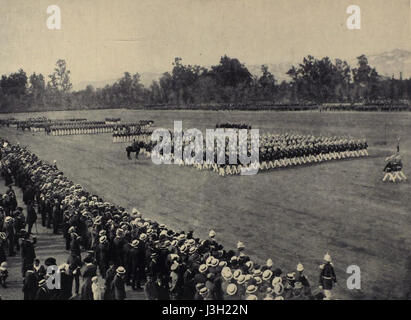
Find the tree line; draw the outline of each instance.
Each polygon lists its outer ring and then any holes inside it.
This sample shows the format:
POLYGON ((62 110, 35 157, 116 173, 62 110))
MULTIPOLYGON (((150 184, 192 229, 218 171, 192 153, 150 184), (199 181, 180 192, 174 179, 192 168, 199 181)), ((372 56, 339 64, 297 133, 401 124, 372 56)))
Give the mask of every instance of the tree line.
POLYGON ((175 108, 184 108, 189 107, 206 108, 213 106, 224 108, 228 105, 235 109, 250 106, 278 106, 330 104, 341 103, 350 104, 359 103, 376 105, 381 104, 408 104, 411 99, 411 79, 396 79, 379 75, 376 69, 369 65, 367 57, 363 54, 357 58, 357 65, 352 67, 345 61, 338 59, 332 61, 327 57, 318 59, 310 55, 304 58, 302 62, 290 68, 287 73, 291 80, 278 82, 266 65, 261 65, 261 76, 252 75, 244 64, 237 59, 224 56, 220 59, 219 64, 207 68, 199 65, 185 65, 180 57, 174 59, 171 72, 166 72, 147 88, 142 84, 140 74, 126 72, 114 84, 95 89, 91 84, 83 90, 73 91, 70 76, 70 71, 65 60, 58 60, 53 73, 46 78, 41 74, 34 73, 29 76, 21 69, 14 73, 2 76, 0 82, 0 112, 6 112, 111 108, 148 108, 152 107, 175 108))

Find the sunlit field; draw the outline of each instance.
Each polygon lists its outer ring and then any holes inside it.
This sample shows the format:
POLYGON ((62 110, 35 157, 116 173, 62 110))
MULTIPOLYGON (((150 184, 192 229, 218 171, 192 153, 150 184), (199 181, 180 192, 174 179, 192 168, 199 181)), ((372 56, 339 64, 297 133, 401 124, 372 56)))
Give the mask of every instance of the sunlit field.
POLYGON ((58 167, 73 181, 81 184, 89 191, 126 208, 137 207, 145 216, 178 230, 194 229, 194 235, 205 239, 211 227, 217 232, 217 239, 230 249, 240 240, 245 243, 247 253, 261 262, 271 257, 275 266, 289 272, 294 270, 298 262, 303 263, 312 285, 317 286, 319 268, 323 255, 328 251, 334 259, 338 282, 334 296, 343 299, 405 299, 411 290, 411 187, 409 182, 394 184, 381 182, 385 158, 395 150, 397 136, 401 137, 401 149, 406 176, 410 176, 411 136, 411 113, 386 113, 266 112, 239 112, 95 110, 96 111, 58 112, 0 115, 4 118, 12 116, 21 119, 46 115, 50 118, 86 118, 90 120, 102 120, 106 117, 119 117, 124 121, 153 120, 156 127, 172 128, 174 120, 181 120, 184 128, 214 128, 218 122, 246 123, 263 132, 292 132, 317 135, 342 135, 368 139, 370 157, 275 170, 251 176, 237 176, 221 177, 214 173, 175 165, 154 165, 150 159, 128 160, 125 153, 125 144, 113 144, 111 134, 64 136, 47 136, 43 133, 23 133, 13 128, 0 127, 0 136, 27 146, 41 158, 50 161, 57 160, 58 167), (347 267, 354 264, 361 268, 361 290, 347 290, 347 267))

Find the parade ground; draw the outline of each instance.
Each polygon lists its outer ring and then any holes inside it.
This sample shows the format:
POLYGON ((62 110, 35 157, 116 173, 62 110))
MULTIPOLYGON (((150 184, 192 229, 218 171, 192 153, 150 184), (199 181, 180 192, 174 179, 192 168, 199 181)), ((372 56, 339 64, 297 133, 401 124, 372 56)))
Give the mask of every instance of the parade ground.
MULTIPOLYGON (((191 167, 180 167, 176 165, 154 165, 150 159, 142 157, 137 161, 127 159, 125 151, 126 143, 113 144, 111 134, 60 136, 48 136, 43 132, 35 133, 18 131, 14 128, 0 127, 0 135, 11 142, 26 145, 41 158, 50 162, 57 159, 57 165, 69 179, 84 186, 87 190, 129 210, 136 206, 147 218, 166 224, 175 230, 194 230, 194 236, 206 238, 211 227, 217 232, 217 239, 228 249, 233 249, 240 239, 246 246, 245 252, 262 263, 269 257, 274 261, 274 267, 292 271, 299 262, 303 263, 311 284, 318 286, 319 265, 326 251, 332 256, 338 282, 334 296, 341 299, 403 299, 411 296, 411 185, 409 181, 395 184, 382 182, 384 159, 396 150, 397 136, 401 136, 400 145, 405 175, 411 176, 411 113, 321 112, 258 112, 127 110, 104 110, 37 113, 2 114, 1 118, 13 117, 20 119, 43 116, 53 119, 70 118, 86 118, 90 120, 103 120, 107 117, 119 117, 123 121, 153 120, 156 127, 173 128, 173 121, 182 121, 183 128, 212 129, 218 122, 245 123, 264 132, 281 133, 290 132, 330 136, 349 136, 368 139, 369 157, 268 171, 252 176, 234 176, 222 177, 209 171, 199 171, 191 167), (361 269, 361 290, 348 290, 346 268, 355 264, 361 269)), ((54 255, 59 263, 63 263, 69 253, 64 250, 63 236, 53 236, 50 230, 39 228, 37 254, 41 260, 54 255)), ((19 257, 10 258, 10 289, 0 289, 2 297, 22 298, 19 257), (14 290, 13 294, 5 294, 5 290, 14 290)))

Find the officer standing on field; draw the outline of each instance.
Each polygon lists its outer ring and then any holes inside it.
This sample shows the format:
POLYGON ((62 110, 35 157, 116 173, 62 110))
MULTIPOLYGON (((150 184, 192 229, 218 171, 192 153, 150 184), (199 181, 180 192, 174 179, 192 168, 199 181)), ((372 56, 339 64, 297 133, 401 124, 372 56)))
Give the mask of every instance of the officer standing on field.
POLYGON ((334 267, 331 261, 331 257, 327 252, 324 258, 324 263, 320 265, 319 288, 323 289, 324 295, 325 296, 324 300, 330 300, 332 295, 331 292, 333 286, 337 281, 334 269, 334 267))

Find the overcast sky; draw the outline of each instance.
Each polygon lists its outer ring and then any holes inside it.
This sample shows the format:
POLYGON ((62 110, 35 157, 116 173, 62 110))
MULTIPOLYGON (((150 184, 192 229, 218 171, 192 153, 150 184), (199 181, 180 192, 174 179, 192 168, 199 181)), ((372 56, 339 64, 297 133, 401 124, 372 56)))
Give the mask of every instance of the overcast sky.
POLYGON ((0 11, 0 74, 11 73, 22 67, 28 74, 34 71, 48 75, 52 70, 57 59, 62 58, 68 62, 73 84, 86 80, 97 81, 120 77, 124 71, 134 72, 163 72, 171 69, 171 63, 176 56, 182 57, 184 63, 207 65, 217 64, 221 56, 226 54, 248 64, 274 63, 299 61, 305 55, 351 58, 363 53, 369 54, 385 52, 397 48, 411 50, 410 0, 215 0, 19 0, 1 0, 0 11), (346 26, 346 8, 351 4, 359 5, 361 9, 362 30, 348 30, 346 26), (61 8, 62 20, 62 30, 47 30, 47 7, 55 3, 61 8))

